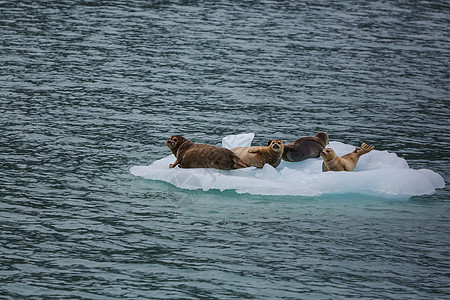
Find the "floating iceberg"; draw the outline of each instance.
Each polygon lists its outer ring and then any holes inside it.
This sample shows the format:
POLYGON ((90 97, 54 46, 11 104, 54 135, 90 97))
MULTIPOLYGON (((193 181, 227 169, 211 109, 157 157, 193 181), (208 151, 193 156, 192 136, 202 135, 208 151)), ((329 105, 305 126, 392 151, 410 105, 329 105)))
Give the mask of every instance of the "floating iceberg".
MULTIPOLYGON (((439 174, 427 169, 416 170, 409 168, 407 161, 395 154, 384 151, 372 150, 371 152, 361 157, 353 172, 322 172, 322 158, 316 158, 294 163, 282 161, 276 169, 267 164, 261 169, 253 167, 236 170, 198 169, 185 169, 177 168, 169 169, 169 165, 175 161, 175 157, 171 155, 153 162, 150 166, 134 166, 129 171, 134 175, 148 179, 168 182, 180 188, 193 190, 200 189, 207 191, 213 189, 222 190, 234 190, 239 193, 265 195, 314 196, 344 194, 352 193, 379 196, 389 198, 406 198, 417 195, 433 194, 436 188, 441 188, 445 186, 444 180, 439 174)), ((223 138, 222 146, 230 149, 234 147, 249 147, 254 137, 254 133, 249 134, 231 135, 223 138)), ((339 157, 354 150, 354 146, 335 141, 331 141, 328 147, 333 148, 339 157)))

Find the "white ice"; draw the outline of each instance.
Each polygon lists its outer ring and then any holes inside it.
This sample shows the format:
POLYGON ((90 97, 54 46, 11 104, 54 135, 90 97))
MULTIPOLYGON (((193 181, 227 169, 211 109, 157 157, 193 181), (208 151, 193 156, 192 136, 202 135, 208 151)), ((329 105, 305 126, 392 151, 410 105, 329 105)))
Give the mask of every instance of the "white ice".
MULTIPOLYGON (((416 170, 409 168, 408 163, 393 152, 373 150, 369 153, 362 156, 353 172, 322 172, 322 158, 316 158, 294 163, 282 161, 276 169, 266 164, 262 170, 254 167, 230 171, 213 169, 184 169, 177 167, 169 170, 169 165, 175 161, 175 157, 171 155, 153 162, 150 166, 134 166, 129 170, 133 175, 142 177, 147 179, 164 181, 184 189, 201 189, 205 191, 216 189, 221 191, 228 190, 234 190, 239 193, 267 195, 313 196, 354 193, 379 196, 389 198, 406 198, 417 195, 433 194, 436 188, 443 188, 445 184, 444 180, 439 174, 427 169, 416 170)), ((222 146, 230 149, 234 147, 249 147, 254 137, 254 133, 248 134, 232 135, 224 137, 222 141, 222 146)), ((333 148, 339 157, 354 150, 354 146, 335 141, 331 141, 327 147, 333 148)))

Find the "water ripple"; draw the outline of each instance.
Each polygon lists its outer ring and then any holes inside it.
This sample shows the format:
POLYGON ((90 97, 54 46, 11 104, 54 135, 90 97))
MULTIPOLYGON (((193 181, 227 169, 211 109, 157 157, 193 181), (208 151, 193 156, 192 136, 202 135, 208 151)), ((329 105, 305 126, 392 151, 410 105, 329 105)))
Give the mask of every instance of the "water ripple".
POLYGON ((151 298, 215 299, 336 298, 399 299, 448 297, 449 242, 448 187, 434 195, 398 202, 355 196, 320 198, 268 198, 224 192, 186 192, 165 184, 133 178, 128 172, 129 166, 147 164, 170 153, 163 143, 171 134, 180 133, 197 142, 219 144, 223 135, 256 131, 255 143, 264 143, 269 138, 281 138, 285 142, 326 130, 331 139, 356 144, 365 141, 404 157, 413 168, 429 168, 449 178, 449 75, 450 47, 448 3, 444 1, 399 2, 243 1, 194 2, 190 1, 59 1, 0 1, 0 187, 0 293, 6 298, 79 298, 84 299, 151 298))

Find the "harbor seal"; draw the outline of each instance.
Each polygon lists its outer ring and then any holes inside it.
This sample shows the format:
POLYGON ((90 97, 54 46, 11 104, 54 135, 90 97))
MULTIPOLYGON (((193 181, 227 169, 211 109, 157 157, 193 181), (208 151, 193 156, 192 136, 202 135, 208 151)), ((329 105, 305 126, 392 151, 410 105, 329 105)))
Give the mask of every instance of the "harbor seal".
POLYGON ((338 157, 333 149, 329 148, 325 148, 320 154, 323 160, 322 169, 323 172, 332 171, 353 171, 360 157, 361 156, 369 152, 376 147, 368 145, 363 142, 360 149, 356 148, 353 152, 347 154, 341 157, 338 157))
POLYGON ((220 147, 204 144, 196 144, 179 135, 173 135, 165 143, 177 159, 174 163, 169 165, 169 168, 173 168, 178 165, 182 168, 213 168, 227 170, 231 170, 249 167, 246 163, 239 158, 235 153, 228 149, 220 147))
POLYGON ((240 147, 233 148, 232 151, 241 159, 246 163, 252 166, 260 168, 264 167, 264 164, 269 164, 275 168, 280 164, 284 146, 282 141, 278 139, 274 140, 269 140, 267 146, 240 147))
POLYGON ((329 140, 327 134, 323 132, 318 132, 315 136, 311 137, 303 137, 296 140, 288 144, 284 145, 284 149, 282 159, 289 162, 296 162, 304 160, 310 158, 315 158, 319 157, 321 152, 327 145, 329 140))

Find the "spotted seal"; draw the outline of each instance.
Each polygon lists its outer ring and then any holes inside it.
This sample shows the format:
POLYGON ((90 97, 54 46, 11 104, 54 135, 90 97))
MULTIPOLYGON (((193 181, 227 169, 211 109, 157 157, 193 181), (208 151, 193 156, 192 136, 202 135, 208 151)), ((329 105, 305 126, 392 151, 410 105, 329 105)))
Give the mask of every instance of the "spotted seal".
POLYGON ((325 148, 320 154, 323 160, 322 169, 323 172, 332 171, 353 171, 358 161, 361 156, 368 153, 376 147, 365 144, 367 143, 362 143, 361 148, 358 150, 357 148, 352 152, 345 155, 341 157, 338 157, 333 149, 329 148, 325 148))
POLYGON ((269 140, 267 146, 240 147, 233 148, 232 151, 241 159, 246 163, 250 165, 255 167, 262 168, 266 163, 269 164, 275 168, 280 164, 284 146, 282 141, 278 139, 274 140, 269 140))
POLYGON ((228 149, 211 145, 194 143, 179 135, 173 135, 165 143, 177 159, 174 163, 169 165, 169 168, 173 168, 178 165, 182 168, 213 168, 227 170, 231 170, 248 167, 250 166, 240 159, 235 153, 228 149))

